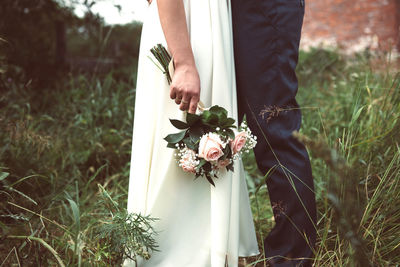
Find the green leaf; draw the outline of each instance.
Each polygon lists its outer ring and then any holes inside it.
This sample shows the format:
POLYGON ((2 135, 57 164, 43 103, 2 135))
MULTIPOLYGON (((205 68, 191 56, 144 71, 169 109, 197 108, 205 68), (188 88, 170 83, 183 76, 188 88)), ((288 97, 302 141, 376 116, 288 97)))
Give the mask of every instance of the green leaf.
POLYGON ((361 113, 364 108, 364 106, 360 108, 356 111, 358 112, 353 113, 353 115, 351 119, 350 125, 353 125, 357 120, 361 114, 361 113))
POLYGON ((211 163, 210 162, 206 162, 203 166, 203 168, 206 172, 210 172, 212 168, 211 163))
POLYGON ((199 143, 200 142, 200 138, 198 138, 195 136, 190 136, 190 138, 191 142, 195 145, 199 143))
POLYGON ((235 123, 235 120, 232 118, 228 118, 228 114, 227 110, 222 107, 215 105, 210 108, 203 116, 203 121, 211 125, 215 125, 224 128, 224 127, 228 127, 235 123))
POLYGON ((168 143, 167 146, 169 148, 176 149, 176 147, 174 143, 168 143))
POLYGON ((217 114, 218 122, 219 125, 222 125, 226 122, 227 118, 227 117, 221 114, 217 114))
POLYGON ((229 157, 231 156, 232 152, 229 144, 227 144, 223 150, 224 155, 220 158, 220 160, 224 160, 229 157))
POLYGON ((184 139, 183 140, 183 141, 189 149, 196 150, 196 147, 195 142, 193 142, 191 138, 186 138, 184 139))
POLYGON ((12 187, 8 186, 5 187, 10 191, 18 193, 20 195, 36 205, 38 205, 37 202, 27 195, 20 191, 12 187))
POLYGON ((211 112, 217 114, 221 114, 221 115, 226 117, 227 115, 227 110, 224 108, 217 105, 212 106, 209 110, 211 112))
POLYGON ((232 129, 228 129, 230 128, 226 129, 225 130, 226 134, 231 138, 234 140, 235 136, 235 134, 232 129))
POLYGON ((220 125, 218 115, 210 112, 206 112, 206 110, 203 114, 202 118, 202 122, 207 125, 214 126, 218 126, 220 125))
POLYGON ((206 173, 206 177, 210 184, 212 184, 215 188, 215 185, 211 177, 207 174, 206 173))
POLYGON ((233 161, 232 163, 226 166, 226 169, 229 171, 235 172, 234 171, 233 161))
POLYGON ((224 117, 218 116, 220 126, 223 127, 227 122, 228 118, 226 117, 224 117))
POLYGON ((196 169, 199 170, 200 170, 200 168, 204 166, 207 162, 205 159, 201 159, 196 169))
POLYGON ((204 121, 208 121, 210 116, 213 114, 213 112, 212 114, 209 110, 205 110, 201 115, 202 120, 204 121))
POLYGON ((182 121, 173 119, 170 119, 171 124, 175 127, 179 129, 185 129, 189 127, 190 126, 186 123, 182 121))
POLYGON ((180 142, 184 137, 186 133, 186 131, 181 131, 181 132, 173 134, 170 134, 164 138, 168 143, 172 143, 174 144, 180 142))
POLYGON ((78 206, 74 200, 67 198, 68 201, 71 207, 71 208, 76 226, 79 232, 80 226, 80 214, 78 206))
POLYGON ((1 172, 0 175, 0 181, 4 180, 5 178, 9 176, 9 173, 5 172, 1 172))
POLYGON ((186 120, 188 125, 191 126, 195 124, 200 118, 200 115, 193 114, 191 113, 187 113, 186 120))
POLYGON ((224 122, 223 124, 222 122, 222 127, 228 127, 234 124, 235 122, 236 121, 232 118, 227 118, 224 122))
POLYGON ((196 126, 190 128, 189 131, 189 135, 192 140, 192 141, 196 143, 205 133, 203 129, 200 125, 196 125, 196 126))

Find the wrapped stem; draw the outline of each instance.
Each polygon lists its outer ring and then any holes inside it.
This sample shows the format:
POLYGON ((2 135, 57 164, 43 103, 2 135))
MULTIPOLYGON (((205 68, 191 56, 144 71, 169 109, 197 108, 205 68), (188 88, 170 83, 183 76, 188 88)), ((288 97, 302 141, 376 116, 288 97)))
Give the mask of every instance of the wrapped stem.
POLYGON ((150 50, 153 55, 161 65, 163 73, 165 74, 167 79, 169 85, 172 81, 172 79, 170 75, 169 68, 169 64, 171 60, 171 56, 170 55, 166 49, 162 44, 158 44, 155 46, 150 50))

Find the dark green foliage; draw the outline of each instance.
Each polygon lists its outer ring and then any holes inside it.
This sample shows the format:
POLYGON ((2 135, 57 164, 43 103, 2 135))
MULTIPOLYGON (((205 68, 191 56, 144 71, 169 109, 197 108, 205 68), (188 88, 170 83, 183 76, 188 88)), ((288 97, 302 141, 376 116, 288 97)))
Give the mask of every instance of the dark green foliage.
MULTIPOLYGON (((95 242, 95 224, 100 221, 109 220, 110 214, 104 206, 98 204, 97 183, 112 189, 111 195, 127 195, 134 100, 133 82, 116 81, 111 74, 101 80, 83 76, 66 79, 54 89, 38 97, 35 92, 14 82, 14 89, 2 94, 0 101, 2 107, 0 114, 0 157, 1 172, 10 174, 1 181, 0 226, 2 234, 23 236, 31 234, 47 241, 54 249, 60 253, 64 263, 76 264, 80 261, 102 266, 106 256, 108 262, 119 262, 123 259, 115 254, 106 239, 95 242), (44 220, 44 226, 36 213, 40 213, 50 221, 44 220), (57 224, 67 225, 61 229, 57 224)), ((23 265, 47 265, 55 257, 40 250, 40 244, 35 243, 33 250, 21 250, 22 255, 26 255, 23 265)), ((13 239, 8 243, 1 242, 0 249, 1 258, 7 254, 13 246, 19 248, 27 242, 13 239)), ((125 207, 126 198, 120 198, 120 206, 125 207)))
MULTIPOLYGON (((61 6, 58 2, 51 0, 2 0, 0 11, 0 37, 6 40, 7 43, 0 44, 0 54, 7 55, 7 63, 12 66, 17 66, 23 69, 28 77, 46 83, 50 81, 57 74, 57 70, 63 67, 56 65, 57 25, 63 25, 66 23, 72 23, 74 16, 71 9, 61 6)), ((18 73, 10 73, 13 77, 18 73)))
POLYGON ((196 114, 186 113, 186 122, 181 121, 173 119, 170 119, 172 125, 179 129, 186 129, 178 133, 170 134, 164 138, 168 142, 167 146, 171 148, 175 148, 175 144, 177 144, 181 142, 187 145, 189 148, 194 149, 196 145, 204 134, 210 132, 216 132, 227 137, 235 138, 235 134, 231 128, 237 128, 234 124, 235 120, 227 117, 227 112, 224 108, 214 105, 209 110, 205 110, 200 114, 196 114), (219 129, 217 132, 217 127, 219 129))
POLYGON ((173 134, 170 134, 164 138, 168 143, 175 144, 179 142, 184 138, 186 133, 188 132, 186 131, 181 131, 181 132, 173 134))
POLYGON ((178 120, 172 119, 170 119, 171 124, 175 127, 179 129, 186 129, 190 126, 186 123, 178 120))
POLYGON ((42 91, 49 87, 55 87, 56 82, 71 72, 76 73, 107 73, 117 66, 113 72, 115 78, 127 80, 131 74, 135 72, 138 55, 141 29, 141 23, 133 21, 129 24, 112 26, 106 25, 101 17, 92 13, 91 9, 98 1, 85 1, 87 9, 83 18, 77 17, 73 11, 74 6, 62 0, 3 0, 0 10, 0 62, 2 62, 2 71, 0 77, 0 89, 10 89, 8 80, 29 81, 32 89, 42 91))
POLYGON ((138 256, 149 259, 152 252, 157 250, 158 245, 156 243, 154 237, 155 233, 151 223, 157 219, 147 216, 143 216, 139 214, 128 213, 126 209, 120 207, 117 201, 116 202, 100 184, 99 188, 102 195, 103 205, 106 205, 112 216, 105 216, 105 220, 99 221, 98 225, 96 229, 97 234, 96 238, 100 242, 104 242, 109 245, 105 247, 107 253, 109 253, 112 257, 117 259, 126 258, 136 261, 138 256))

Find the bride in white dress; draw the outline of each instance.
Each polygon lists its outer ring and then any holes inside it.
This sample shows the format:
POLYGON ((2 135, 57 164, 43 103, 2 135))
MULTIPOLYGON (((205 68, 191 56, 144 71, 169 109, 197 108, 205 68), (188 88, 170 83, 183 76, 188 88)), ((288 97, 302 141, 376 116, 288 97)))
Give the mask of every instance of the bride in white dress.
MULTIPOLYGON (((173 55, 175 60, 180 56, 177 51, 186 45, 191 47, 188 59, 192 58, 198 75, 191 76, 192 80, 187 81, 182 73, 177 77, 177 67, 172 84, 196 84, 196 77, 199 77, 200 99, 206 107, 218 104, 228 110, 228 115, 237 121, 237 106, 232 37, 231 9, 229 0, 158 0, 154 0, 149 6, 143 26, 139 58, 132 146, 132 156, 129 182, 128 211, 159 218, 153 225, 158 234, 156 238, 160 252, 153 252, 150 260, 138 259, 138 266, 163 267, 208 267, 238 266, 238 257, 251 256, 259 254, 243 167, 241 160, 235 161, 234 172, 221 172, 213 187, 203 176, 194 181, 194 175, 183 171, 176 162, 173 149, 166 147, 167 143, 163 138, 167 135, 178 131, 171 124, 169 119, 185 120, 185 112, 179 109, 195 108, 198 100, 198 94, 190 98, 190 93, 179 95, 179 91, 171 91, 164 75, 149 58, 151 48, 161 42, 173 55), (179 21, 180 9, 187 30, 177 32, 179 25, 174 25, 175 21, 179 21), (173 13, 164 15, 169 8, 173 13), (170 36, 180 36, 177 40, 170 36)), ((134 262, 126 260, 122 266, 135 266, 134 262)))

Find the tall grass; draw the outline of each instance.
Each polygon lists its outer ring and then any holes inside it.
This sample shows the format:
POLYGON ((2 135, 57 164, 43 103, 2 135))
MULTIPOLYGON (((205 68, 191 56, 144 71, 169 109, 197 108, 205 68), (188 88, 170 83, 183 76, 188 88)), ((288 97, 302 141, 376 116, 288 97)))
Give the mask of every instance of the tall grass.
POLYGON ((316 265, 333 264, 337 266, 367 266, 367 264, 377 266, 392 266, 400 263, 400 250, 399 225, 400 213, 397 208, 399 204, 400 153, 399 145, 400 137, 400 80, 393 62, 387 57, 370 59, 367 53, 347 61, 338 54, 327 51, 315 51, 302 58, 305 62, 321 55, 331 59, 324 68, 314 68, 313 76, 321 82, 310 84, 304 75, 308 72, 303 68, 298 68, 302 84, 301 90, 306 91, 315 86, 313 98, 302 96, 303 106, 318 106, 318 112, 304 109, 305 117, 302 132, 317 142, 306 141, 311 152, 318 195, 320 240, 316 260, 316 265), (327 81, 332 81, 327 87, 327 81))
MULTIPOLYGON (((135 231, 134 227, 125 231, 123 222, 128 218, 125 210, 127 195, 134 103, 134 76, 120 80, 111 73, 103 77, 68 76, 54 87, 32 92, 26 80, 7 80, 7 88, 0 96, 0 193, 0 227, 1 231, 0 254, 0 265, 43 266, 110 266, 119 265, 126 251, 120 249, 124 244, 138 254, 156 249, 151 235, 140 245, 130 233, 135 231)), ((300 85, 298 100, 302 106, 303 126, 298 137, 306 143, 311 156, 318 209, 318 236, 314 266, 394 266, 400 264, 400 187, 399 183, 400 169, 399 125, 400 103, 399 80, 390 61, 362 54, 346 58, 336 51, 314 50, 301 54, 298 70, 300 85)), ((274 225, 274 221, 263 176, 258 171, 251 153, 245 160, 247 177, 258 240, 261 248, 263 239, 274 225)))
MULTIPOLYGON (((310 154, 313 170, 318 209, 318 237, 314 266, 395 266, 400 264, 400 211, 398 210, 400 189, 400 131, 400 78, 396 72, 396 65, 386 58, 371 57, 367 54, 360 54, 350 58, 346 58, 335 51, 319 50, 313 50, 301 54, 298 70, 300 86, 298 99, 302 107, 303 119, 302 132, 296 136, 306 144, 310 154)), ((261 184, 261 188, 257 188, 253 185, 251 197, 260 244, 273 225, 273 218, 265 185, 261 184)), ((257 174, 256 166, 251 165, 254 155, 248 158, 249 172, 255 174, 259 182, 262 174, 257 174)))
POLYGON ((111 73, 102 78, 80 76, 67 78, 54 88, 36 92, 30 90, 29 85, 12 83, 7 91, 1 96, 0 169, 0 192, 2 199, 0 206, 0 225, 3 240, 0 245, 0 264, 8 265, 18 258, 22 266, 53 265, 57 261, 67 265, 88 265, 92 266, 117 265, 128 248, 131 256, 145 254, 156 248, 152 238, 152 229, 145 225, 152 219, 139 216, 133 217, 127 214, 125 209, 130 159, 134 96, 134 75, 128 82, 116 81, 111 73), (138 234, 133 237, 129 235, 136 226, 142 226, 150 231, 140 236, 143 240, 137 241, 138 234), (124 220, 136 221, 123 227, 127 228, 128 234, 118 228, 124 220), (2 263, 11 250, 16 252, 15 259, 10 257, 2 263), (108 201, 104 201, 104 196, 108 196, 108 201), (40 242, 29 242, 34 239, 40 242))

